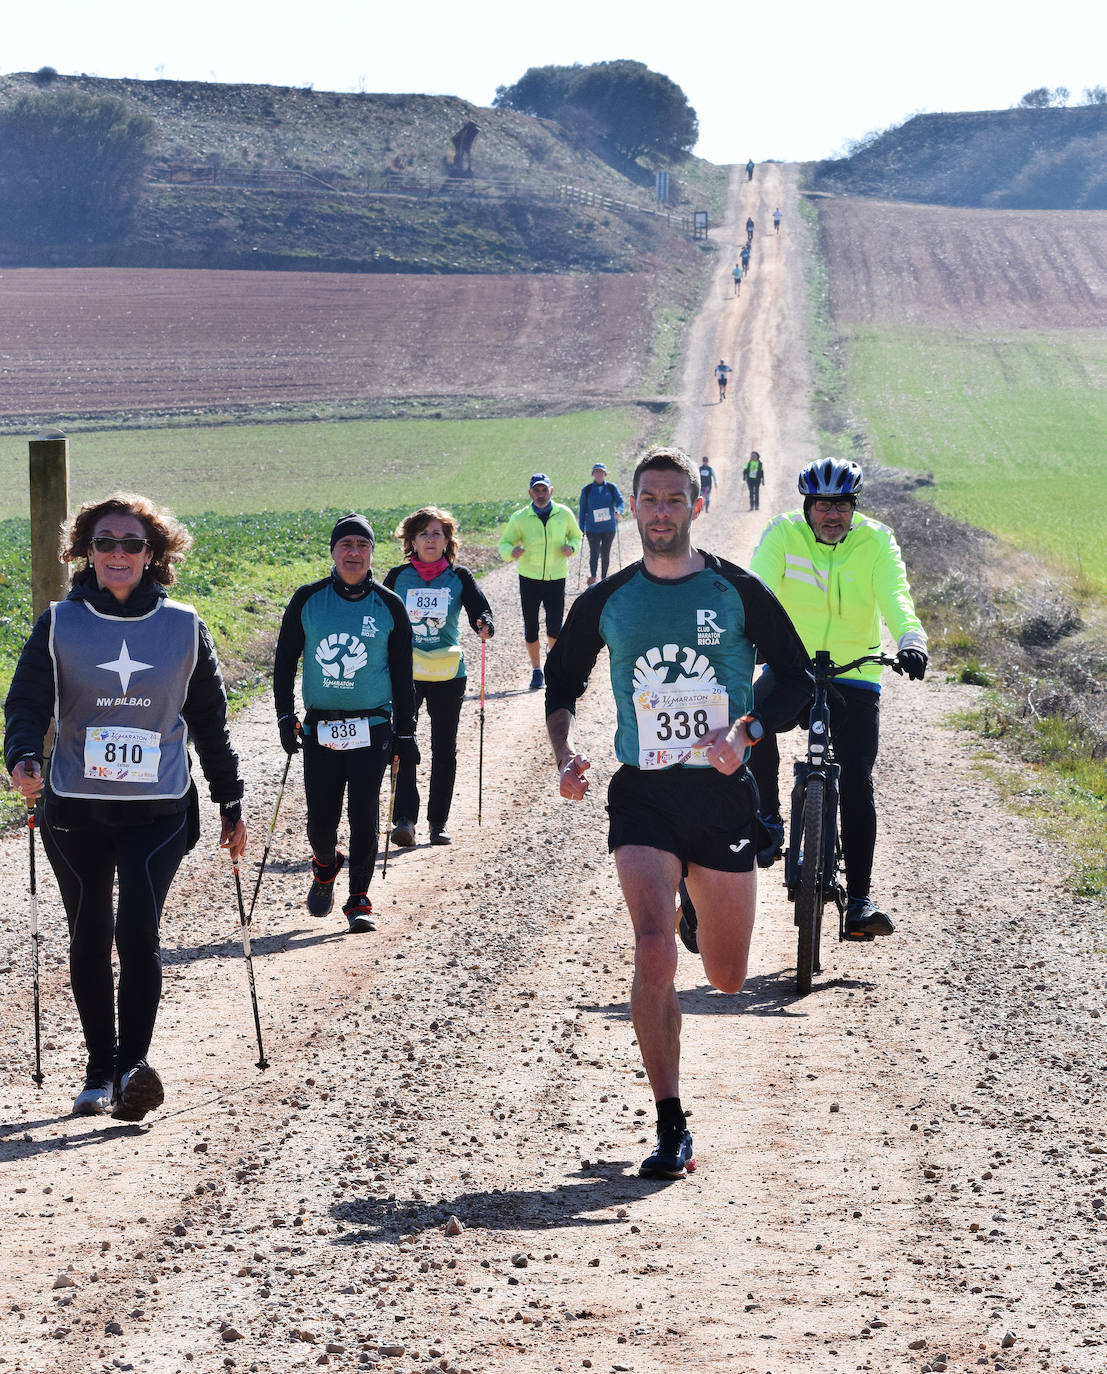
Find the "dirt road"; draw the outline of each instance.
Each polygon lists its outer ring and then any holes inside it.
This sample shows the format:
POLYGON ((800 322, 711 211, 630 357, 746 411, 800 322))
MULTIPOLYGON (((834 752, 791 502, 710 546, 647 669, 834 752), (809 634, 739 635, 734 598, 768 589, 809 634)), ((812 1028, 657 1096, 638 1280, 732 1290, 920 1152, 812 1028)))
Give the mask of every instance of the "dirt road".
MULTIPOLYGON (((174 889, 165 923, 166 993, 152 1054, 167 1083, 167 1107, 144 1127, 66 1117, 81 1071, 79 1036, 68 999, 57 889, 44 879, 46 1085, 30 1085, 24 836, 1 845, 0 995, 5 1031, 0 1249, 0 1366, 29 1372, 351 1369, 511 1371, 716 1371, 1103 1370, 1107 1136, 1103 1120, 1103 940, 1099 909, 1071 898, 1047 843, 999 807, 944 718, 972 697, 934 673, 922 684, 889 683, 878 785, 882 832, 874 879, 898 926, 895 937, 864 947, 827 945, 825 973, 807 999, 793 997, 794 933, 776 869, 764 877, 751 975, 742 994, 716 995, 683 950, 684 1082, 701 1167, 671 1186, 637 1179, 654 1119, 628 1017, 629 930, 604 844, 603 787, 610 770, 613 714, 603 670, 581 704, 580 734, 594 761, 592 799, 576 808, 557 800, 538 695, 528 693, 511 568, 486 579, 500 628, 490 658, 482 827, 476 827, 476 709, 466 710, 453 848, 396 853, 374 891, 381 929, 361 938, 306 914, 302 792, 290 786, 279 820, 254 941, 269 1071, 259 1073, 228 872, 213 854, 212 822, 174 889)), ((737 302, 720 287, 706 303, 691 350, 680 439, 718 468, 723 489, 700 531, 700 543, 743 558, 770 511, 791 503, 790 474, 811 450, 800 272, 805 245, 791 168, 769 167, 734 185, 730 225, 785 212, 780 238, 755 237, 754 271, 737 302), (750 446, 761 449, 771 479, 760 516, 747 514, 736 475, 750 446), (709 365, 723 355, 738 366, 729 400, 712 406, 709 365)), ((282 762, 265 702, 237 723, 258 857, 282 762)))

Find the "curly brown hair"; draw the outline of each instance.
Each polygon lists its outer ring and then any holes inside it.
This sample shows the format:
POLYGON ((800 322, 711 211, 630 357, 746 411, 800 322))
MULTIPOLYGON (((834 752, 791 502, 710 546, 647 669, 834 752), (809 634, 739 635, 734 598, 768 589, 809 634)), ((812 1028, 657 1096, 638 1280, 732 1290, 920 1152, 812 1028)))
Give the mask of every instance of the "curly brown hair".
POLYGON ((413 555, 414 546, 413 541, 434 519, 440 522, 446 537, 445 556, 451 564, 456 558, 458 549, 456 517, 448 510, 433 506, 426 506, 412 513, 403 520, 395 531, 395 537, 402 542, 404 557, 410 559, 413 555))
POLYGON ((89 552, 94 531, 99 520, 108 514, 128 514, 139 520, 144 527, 151 551, 151 560, 147 568, 148 574, 165 587, 170 587, 176 578, 176 566, 185 556, 193 544, 192 536, 170 511, 139 494, 118 491, 106 498, 85 502, 76 513, 64 522, 61 528, 60 558, 65 562, 74 564, 79 574, 89 568, 89 552))

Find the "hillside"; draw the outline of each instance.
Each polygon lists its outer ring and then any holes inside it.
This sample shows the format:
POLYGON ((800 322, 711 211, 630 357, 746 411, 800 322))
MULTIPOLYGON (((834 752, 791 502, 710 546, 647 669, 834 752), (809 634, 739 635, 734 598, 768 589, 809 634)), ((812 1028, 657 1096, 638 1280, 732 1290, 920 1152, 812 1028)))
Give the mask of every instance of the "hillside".
MULTIPOLYGON (((256 267, 351 271, 627 271, 677 236, 652 214, 650 173, 632 180, 571 139, 558 125, 506 110, 479 108, 452 96, 326 93, 302 88, 58 76, 49 87, 117 97, 152 119, 157 131, 148 184, 128 235, 118 242, 55 247, 0 242, 0 262, 10 265, 66 266, 256 267), (454 168, 453 136, 469 121, 480 127, 471 151, 471 175, 454 168), (563 194, 568 186, 642 209, 638 212, 571 203, 563 194)), ((30 73, 0 77, 0 106, 38 90, 30 73)), ((693 159, 688 172, 720 194, 722 173, 693 159)))
POLYGON ((809 180, 810 190, 956 206, 1025 209, 1107 209, 1107 106, 1084 106, 1067 109, 1014 109, 1002 111, 919 115, 869 141, 850 157, 814 163, 809 180))

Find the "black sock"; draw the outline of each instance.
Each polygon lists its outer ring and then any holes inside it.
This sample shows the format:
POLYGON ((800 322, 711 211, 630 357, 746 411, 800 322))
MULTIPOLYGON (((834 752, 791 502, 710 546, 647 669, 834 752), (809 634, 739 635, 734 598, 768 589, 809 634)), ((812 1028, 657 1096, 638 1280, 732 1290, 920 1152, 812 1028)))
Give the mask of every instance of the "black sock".
POLYGON ((664 1130, 669 1127, 678 1127, 682 1130, 687 1128, 686 1117, 678 1096, 656 1101, 658 1131, 664 1130))

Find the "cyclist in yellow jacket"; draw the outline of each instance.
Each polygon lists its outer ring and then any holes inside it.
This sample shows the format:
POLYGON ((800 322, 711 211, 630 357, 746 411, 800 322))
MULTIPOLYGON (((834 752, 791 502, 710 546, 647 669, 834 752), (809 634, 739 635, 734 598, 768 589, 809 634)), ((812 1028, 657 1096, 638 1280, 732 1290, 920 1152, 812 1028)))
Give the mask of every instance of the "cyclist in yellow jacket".
POLYGON ((544 678, 540 663, 539 612, 545 608, 547 652, 552 649, 561 629, 564 616, 565 586, 569 560, 577 555, 584 537, 571 508, 552 500, 552 482, 546 473, 536 473, 531 478, 529 488, 530 504, 513 513, 509 519, 499 543, 500 556, 506 561, 514 559, 519 564, 519 581, 526 645, 532 668, 530 690, 542 689, 544 678))
MULTIPOLYGON (((825 648, 837 664, 880 650, 882 620, 896 640, 899 669, 911 679, 922 679, 927 665, 927 639, 914 608, 902 555, 891 528, 855 512, 864 474, 858 463, 829 456, 801 469, 798 484, 804 507, 777 517, 766 529, 749 565, 777 596, 793 621, 809 655, 825 648)), ((894 933, 893 923, 869 896, 877 825, 871 772, 877 755, 881 667, 873 663, 834 681, 846 708, 832 702, 832 728, 840 774, 841 829, 847 881, 846 935, 859 941, 894 933)), ((770 828, 783 840, 779 801, 779 756, 775 735, 768 732, 749 762, 759 788, 762 814, 770 828)), ((758 681, 756 697, 772 690, 772 675, 767 670, 758 681)), ((764 865, 772 863, 778 852, 771 848, 758 857, 764 865)), ((807 707, 791 727, 807 723, 807 707)))

